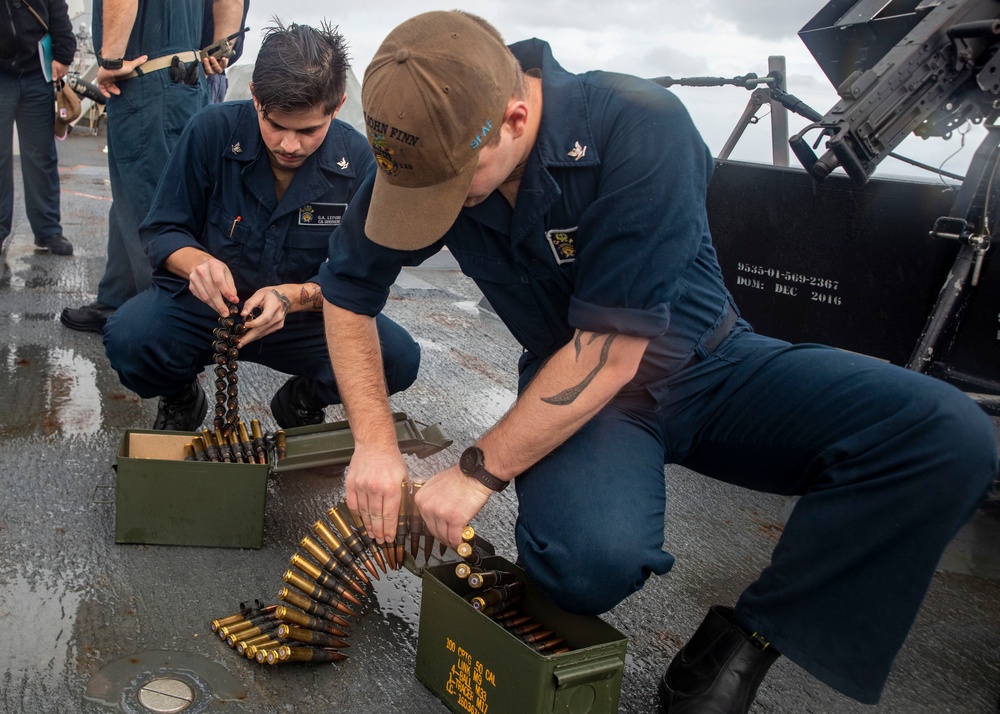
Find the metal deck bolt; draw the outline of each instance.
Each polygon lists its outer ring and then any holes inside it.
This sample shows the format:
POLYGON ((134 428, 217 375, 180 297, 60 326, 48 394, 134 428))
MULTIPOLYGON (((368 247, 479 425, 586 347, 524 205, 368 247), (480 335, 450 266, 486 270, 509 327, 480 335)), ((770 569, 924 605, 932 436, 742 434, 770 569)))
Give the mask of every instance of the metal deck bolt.
POLYGON ((150 711, 165 714, 170 714, 182 711, 191 705, 194 700, 194 693, 191 687, 184 682, 173 678, 158 678, 149 682, 142 687, 138 693, 138 701, 142 706, 150 711))

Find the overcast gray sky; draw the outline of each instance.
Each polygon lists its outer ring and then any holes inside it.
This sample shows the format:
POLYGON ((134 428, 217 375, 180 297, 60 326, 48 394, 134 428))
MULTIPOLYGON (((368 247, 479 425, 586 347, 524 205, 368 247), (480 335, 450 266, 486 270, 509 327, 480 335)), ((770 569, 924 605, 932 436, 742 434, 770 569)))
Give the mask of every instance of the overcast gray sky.
MULTIPOLYGON (((590 0, 517 0, 455 3, 426 0, 332 3, 327 0, 252 0, 247 23, 251 28, 242 64, 255 57, 263 30, 275 15, 284 21, 317 25, 324 19, 338 26, 349 42, 354 71, 359 81, 381 41, 392 28, 410 16, 429 10, 461 8, 481 15, 496 26, 508 42, 535 36, 550 42, 557 59, 570 71, 606 69, 647 77, 708 75, 730 77, 752 72, 767 75, 769 54, 786 57, 789 91, 823 114, 837 102, 835 91, 796 33, 826 4, 826 0, 619 0, 613 3, 590 0)), ((731 86, 719 88, 674 88, 688 108, 714 155, 719 153, 751 98, 748 90, 731 86)), ((960 152, 944 166, 956 173, 964 173, 979 139, 973 134, 962 150, 960 139, 925 141, 912 136, 896 151, 937 166, 955 151, 960 152)), ((770 162, 770 127, 766 119, 747 129, 731 158, 770 162)), ((887 159, 879 171, 896 174, 913 173, 897 162, 887 159)), ((807 123, 794 115, 790 120, 792 134, 807 123)))

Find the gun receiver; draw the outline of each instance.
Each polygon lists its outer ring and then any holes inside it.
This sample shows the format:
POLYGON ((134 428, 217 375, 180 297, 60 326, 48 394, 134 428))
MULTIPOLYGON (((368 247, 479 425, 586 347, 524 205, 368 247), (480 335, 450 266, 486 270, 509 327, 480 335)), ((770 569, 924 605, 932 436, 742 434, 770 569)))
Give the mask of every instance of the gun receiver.
POLYGON ((789 144, 798 159, 815 178, 821 180, 840 165, 857 184, 865 184, 879 163, 912 132, 923 138, 946 137, 965 122, 991 122, 1000 115, 1000 54, 1000 2, 996 0, 961 0, 957 2, 922 0, 914 10, 914 16, 922 18, 871 68, 854 70, 838 87, 840 101, 822 117, 789 139, 789 144), (814 150, 824 135, 828 137, 825 153, 818 157, 814 150), (811 147, 804 136, 818 128, 822 134, 811 147))
POLYGON ((203 60, 210 56, 219 59, 232 57, 235 52, 235 40, 242 35, 249 31, 250 27, 246 27, 241 30, 215 42, 199 51, 199 59, 203 60))

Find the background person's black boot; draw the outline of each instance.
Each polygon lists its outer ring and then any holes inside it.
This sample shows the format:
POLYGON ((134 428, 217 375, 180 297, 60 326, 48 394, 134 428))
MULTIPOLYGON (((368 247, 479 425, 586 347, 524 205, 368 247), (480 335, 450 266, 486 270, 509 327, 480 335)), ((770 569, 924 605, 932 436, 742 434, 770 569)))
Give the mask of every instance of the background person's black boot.
POLYGON ((661 709, 664 714, 746 714, 767 671, 780 654, 757 635, 748 635, 734 620, 732 608, 713 605, 705 619, 668 667, 659 684, 661 709))

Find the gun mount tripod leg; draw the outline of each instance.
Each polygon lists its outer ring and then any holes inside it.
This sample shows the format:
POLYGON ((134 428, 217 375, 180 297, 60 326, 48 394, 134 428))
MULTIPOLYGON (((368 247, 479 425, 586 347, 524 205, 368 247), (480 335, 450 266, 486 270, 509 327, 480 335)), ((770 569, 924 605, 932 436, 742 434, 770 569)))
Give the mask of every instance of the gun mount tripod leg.
MULTIPOLYGON (((930 233, 932 237, 956 240, 961 244, 958 253, 925 324, 922 334, 905 366, 909 369, 923 373, 939 370, 947 371, 946 359, 961 321, 963 310, 978 282, 982 264, 990 245, 990 224, 995 207, 991 202, 997 200, 992 196, 1000 186, 1000 179, 994 184, 1000 162, 1000 127, 990 126, 987 136, 976 150, 969 171, 958 192, 950 216, 939 218, 930 233)), ((984 409, 993 414, 1000 413, 981 402, 984 409)))

